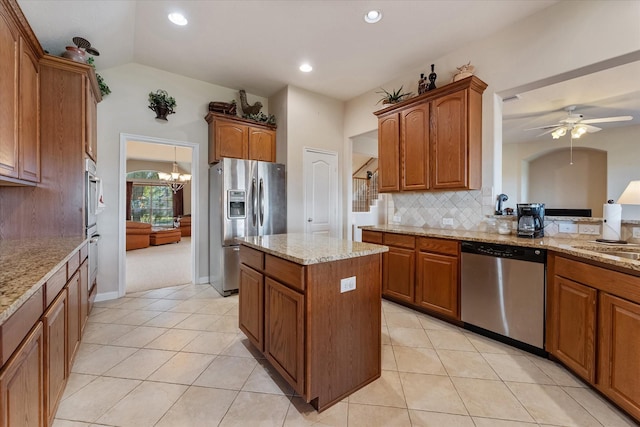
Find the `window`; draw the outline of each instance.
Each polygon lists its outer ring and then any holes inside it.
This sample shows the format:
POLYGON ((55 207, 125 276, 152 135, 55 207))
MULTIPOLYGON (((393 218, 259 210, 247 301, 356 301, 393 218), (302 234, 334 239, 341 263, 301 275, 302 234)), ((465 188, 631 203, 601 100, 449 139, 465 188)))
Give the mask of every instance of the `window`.
POLYGON ((173 198, 173 193, 171 189, 165 185, 157 183, 133 183, 131 202, 131 216, 133 221, 149 223, 153 226, 157 226, 172 227, 174 223, 173 198))

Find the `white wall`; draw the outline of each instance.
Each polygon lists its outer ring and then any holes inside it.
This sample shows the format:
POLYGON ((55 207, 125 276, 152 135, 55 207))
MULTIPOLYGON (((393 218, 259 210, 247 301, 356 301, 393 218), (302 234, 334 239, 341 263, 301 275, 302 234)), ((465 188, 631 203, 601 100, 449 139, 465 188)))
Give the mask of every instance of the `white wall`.
MULTIPOLYGON (((119 225, 125 218, 118 218, 118 199, 123 196, 119 187, 120 163, 119 147, 120 132, 199 144, 199 175, 193 179, 199 179, 199 212, 193 212, 201 236, 208 236, 208 126, 204 118, 208 111, 208 102, 239 100, 237 90, 214 85, 138 64, 130 64, 98 71, 113 91, 98 106, 98 172, 104 182, 104 194, 107 207, 100 216, 98 226, 101 237, 99 261, 98 293, 104 297, 114 297, 118 289, 119 253, 119 225), (155 121, 155 115, 148 107, 148 93, 162 88, 177 100, 176 114, 170 115, 167 122, 155 121)), ((208 277, 208 238, 201 238, 199 248, 197 281, 206 281, 208 277)), ((263 113, 268 114, 268 99, 249 95, 249 102, 261 101, 264 106, 263 113)))
MULTIPOLYGON (((291 233, 299 233, 304 232, 305 222, 303 200, 303 148, 308 147, 338 152, 338 170, 342 169, 343 160, 342 156, 343 146, 343 102, 292 86, 290 86, 270 99, 270 103, 276 111, 286 111, 286 139, 282 138, 282 133, 278 124, 278 145, 286 144, 287 158, 287 231, 291 233)), ((342 198, 338 202, 338 210, 341 214, 339 229, 346 220, 346 213, 342 207, 342 198)), ((341 189, 343 184, 339 178, 338 184, 341 189)))
MULTIPOLYGON (((574 147, 581 147, 607 151, 607 175, 606 198, 617 200, 630 181, 640 179, 640 141, 638 137, 640 133, 640 125, 605 129, 596 133, 586 135, 579 139, 574 141, 574 147)), ((550 136, 546 138, 540 138, 529 142, 517 144, 505 144, 503 148, 503 191, 508 194, 510 199, 507 206, 527 199, 528 195, 522 194, 526 186, 520 178, 527 175, 528 171, 524 169, 527 160, 532 159, 558 148, 559 144, 568 144, 568 136, 554 141, 550 136)), ((640 219, 640 206, 624 205, 623 210, 623 219, 640 219)))
MULTIPOLYGON (((640 50, 640 1, 582 1, 578 2, 561 2, 492 35, 439 58, 425 58, 424 66, 415 70, 404 70, 401 76, 389 82, 383 82, 380 86, 388 90, 399 88, 402 84, 405 90, 416 92, 419 75, 433 63, 438 77, 436 84, 440 86, 449 82, 456 67, 471 61, 476 68, 476 74, 489 85, 483 96, 483 187, 493 187, 494 198, 501 190, 501 117, 498 93, 598 62, 640 50), (572 50, 576 45, 580 46, 579 53, 572 50)), ((377 128, 377 119, 372 113, 378 108, 378 87, 347 102, 345 106, 345 139, 377 128)))

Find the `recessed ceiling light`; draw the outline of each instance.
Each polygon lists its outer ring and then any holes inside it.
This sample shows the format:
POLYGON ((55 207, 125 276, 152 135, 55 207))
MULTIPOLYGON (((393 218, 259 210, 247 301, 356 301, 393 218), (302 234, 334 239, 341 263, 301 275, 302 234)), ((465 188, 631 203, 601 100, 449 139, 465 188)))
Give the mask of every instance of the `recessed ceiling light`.
POLYGON ((168 15, 168 19, 173 23, 177 25, 182 26, 187 25, 188 21, 185 17, 185 16, 180 13, 175 12, 177 13, 171 13, 168 15))
POLYGON ((365 23, 366 22, 371 24, 379 22, 382 18, 382 12, 378 10, 372 10, 367 12, 364 16, 365 23))
POLYGON ((303 63, 305 64, 300 65, 299 70, 306 73, 313 71, 311 70, 313 69, 311 65, 307 63, 303 63))

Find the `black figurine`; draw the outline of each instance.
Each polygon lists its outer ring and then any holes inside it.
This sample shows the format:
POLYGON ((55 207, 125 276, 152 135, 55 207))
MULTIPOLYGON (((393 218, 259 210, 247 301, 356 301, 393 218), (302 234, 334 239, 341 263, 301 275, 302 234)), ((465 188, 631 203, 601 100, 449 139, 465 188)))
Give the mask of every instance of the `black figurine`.
POLYGON ((424 73, 421 73, 419 82, 418 87, 418 93, 421 94, 425 93, 426 92, 428 87, 427 80, 424 75, 424 73))
POLYGON ((431 64, 431 72, 428 77, 430 83, 429 84, 427 88, 427 90, 431 90, 436 89, 435 81, 437 77, 437 75, 434 71, 434 64, 431 64))

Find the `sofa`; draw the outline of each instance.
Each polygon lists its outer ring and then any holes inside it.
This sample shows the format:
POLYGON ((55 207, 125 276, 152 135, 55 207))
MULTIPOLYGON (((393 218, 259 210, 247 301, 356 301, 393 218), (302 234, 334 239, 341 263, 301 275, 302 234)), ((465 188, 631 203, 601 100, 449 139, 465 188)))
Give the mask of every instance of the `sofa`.
POLYGON ((183 237, 187 237, 191 236, 191 217, 189 214, 188 216, 184 216, 179 219, 179 227, 181 232, 181 236, 183 237))
POLYGON ((126 221, 126 251, 149 247, 150 244, 151 224, 131 221, 126 221))

